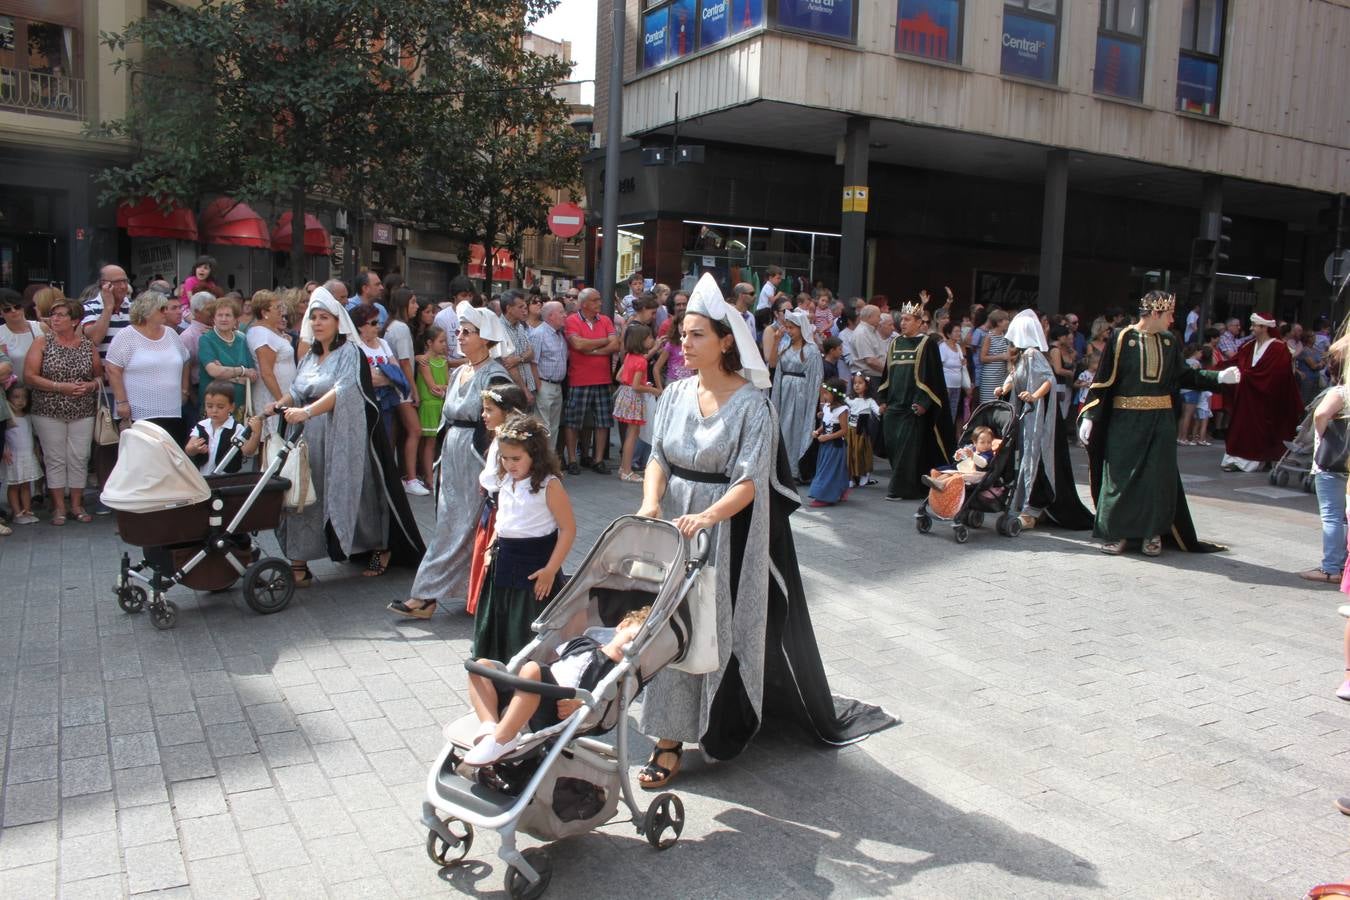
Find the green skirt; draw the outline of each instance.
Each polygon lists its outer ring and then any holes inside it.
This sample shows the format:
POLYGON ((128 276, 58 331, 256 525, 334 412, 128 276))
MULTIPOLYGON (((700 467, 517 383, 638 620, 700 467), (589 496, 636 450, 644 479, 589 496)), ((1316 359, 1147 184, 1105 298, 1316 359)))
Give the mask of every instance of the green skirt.
POLYGON ((499 586, 495 582, 494 573, 491 569, 485 579, 475 615, 473 653, 475 659, 485 658, 505 662, 509 660, 533 639, 532 623, 545 606, 536 599, 532 589, 521 589, 499 586))

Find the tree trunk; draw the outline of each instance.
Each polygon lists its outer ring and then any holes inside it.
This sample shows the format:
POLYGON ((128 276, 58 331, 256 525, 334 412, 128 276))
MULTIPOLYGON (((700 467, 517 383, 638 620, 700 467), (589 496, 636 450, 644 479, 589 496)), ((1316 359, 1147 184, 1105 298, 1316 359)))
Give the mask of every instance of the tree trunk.
POLYGON ((291 287, 302 287, 306 281, 304 269, 305 256, 304 241, 305 236, 306 192, 303 186, 296 188, 292 195, 291 207, 292 223, 292 238, 290 251, 291 287))

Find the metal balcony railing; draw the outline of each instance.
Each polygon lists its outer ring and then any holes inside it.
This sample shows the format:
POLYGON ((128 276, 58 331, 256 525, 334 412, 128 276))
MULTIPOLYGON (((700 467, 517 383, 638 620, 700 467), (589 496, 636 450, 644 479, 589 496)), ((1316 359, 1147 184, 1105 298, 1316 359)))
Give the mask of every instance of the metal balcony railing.
POLYGON ((0 108, 42 115, 50 115, 76 119, 82 119, 84 115, 85 80, 62 75, 53 75, 0 66, 0 108))

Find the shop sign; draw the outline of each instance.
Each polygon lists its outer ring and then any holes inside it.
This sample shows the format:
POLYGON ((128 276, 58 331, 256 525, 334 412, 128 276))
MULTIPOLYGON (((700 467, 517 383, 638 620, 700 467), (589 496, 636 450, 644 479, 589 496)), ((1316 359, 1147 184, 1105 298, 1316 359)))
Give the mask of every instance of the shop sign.
POLYGON ((854 0, 779 0, 777 22, 779 26, 790 29, 837 39, 851 40, 853 36, 854 16, 854 0))
POLYGON ((1007 74, 1049 82, 1055 81, 1056 41, 1056 23, 1031 18, 1005 11, 1003 21, 1001 72, 1007 74))
POLYGON ((1039 276, 1034 274, 997 272, 981 270, 975 270, 975 289, 973 293, 973 301, 986 307, 997 306, 1003 309, 1018 309, 1036 305, 1039 293, 1039 276))
POLYGON ((332 234, 331 264, 334 270, 339 273, 343 271, 345 252, 345 236, 340 234, 332 234))
POLYGON ((133 255, 132 276, 136 285, 145 286, 158 274, 174 282, 177 276, 176 263, 175 242, 171 240, 134 238, 132 242, 133 255))
POLYGON ((395 245, 395 235, 393 225, 386 223, 373 223, 372 228, 372 242, 385 245, 395 245))
POLYGON ((665 62, 667 49, 668 9, 664 7, 657 10, 645 13, 643 17, 643 69, 655 68, 665 62))

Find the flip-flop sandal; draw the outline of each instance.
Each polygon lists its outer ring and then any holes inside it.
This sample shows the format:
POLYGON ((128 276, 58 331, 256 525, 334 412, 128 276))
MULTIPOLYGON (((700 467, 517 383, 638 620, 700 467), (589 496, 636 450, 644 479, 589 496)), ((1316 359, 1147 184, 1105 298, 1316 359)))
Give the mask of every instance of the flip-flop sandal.
POLYGON ((93 522, 93 517, 86 512, 82 512, 73 514, 77 521, 87 524, 93 522))
POLYGON ((673 747, 654 747, 651 757, 638 774, 638 783, 640 788, 644 790, 657 790, 668 784, 680 772, 683 748, 682 744, 673 747), (674 766, 670 768, 658 765, 656 761, 662 754, 673 754, 675 758, 674 766), (648 780, 643 780, 643 776, 647 776, 648 780))
POLYGON ((64 526, 67 520, 64 515, 56 515, 50 520, 50 524, 57 527, 64 526))
POLYGON ((362 573, 364 577, 378 577, 383 575, 388 567, 390 550, 372 552, 366 568, 362 573))

